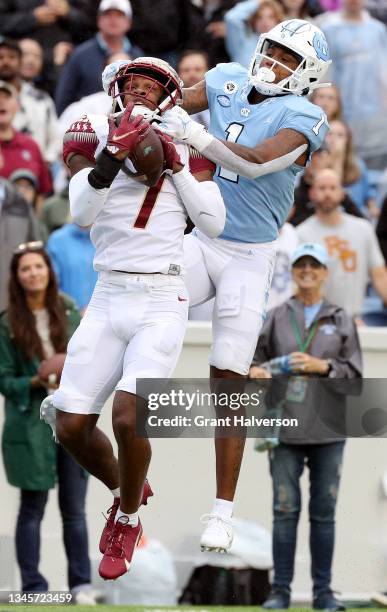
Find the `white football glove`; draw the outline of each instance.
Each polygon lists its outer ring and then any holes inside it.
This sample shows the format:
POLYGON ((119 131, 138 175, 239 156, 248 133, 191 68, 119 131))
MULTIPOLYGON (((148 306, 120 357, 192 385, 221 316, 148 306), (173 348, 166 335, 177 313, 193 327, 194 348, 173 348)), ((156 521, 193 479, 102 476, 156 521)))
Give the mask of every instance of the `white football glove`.
POLYGON ((158 126, 159 129, 174 139, 181 141, 192 146, 200 152, 201 152, 213 141, 214 137, 208 133, 204 126, 191 119, 187 112, 178 106, 176 106, 162 114, 162 121, 158 126))

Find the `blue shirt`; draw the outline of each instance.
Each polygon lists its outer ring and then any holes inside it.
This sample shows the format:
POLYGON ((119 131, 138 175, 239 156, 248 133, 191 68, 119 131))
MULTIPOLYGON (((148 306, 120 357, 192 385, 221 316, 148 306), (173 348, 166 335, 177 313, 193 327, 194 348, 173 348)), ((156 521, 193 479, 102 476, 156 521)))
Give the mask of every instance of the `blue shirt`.
POLYGON ((248 23, 248 21, 257 10, 258 6, 257 0, 247 0, 242 2, 238 2, 233 8, 224 15, 224 19, 226 26, 226 34, 225 43, 228 54, 233 62, 237 62, 244 66, 249 66, 251 60, 255 51, 260 34, 252 30, 248 23))
MULTIPOLYGON (((319 107, 309 102, 306 98, 292 94, 268 98, 258 104, 249 104, 247 97, 251 89, 248 79, 247 69, 236 63, 220 64, 206 74, 206 87, 211 119, 209 132, 220 139, 226 140, 250 147, 253 147, 288 127, 305 135, 309 142, 309 153, 313 153, 322 143, 328 130, 325 113, 319 107)), ((284 170, 253 179, 244 178, 217 166, 214 179, 219 187, 225 202, 227 214, 225 228, 221 238, 238 242, 255 243, 271 242, 277 238, 279 230, 285 222, 294 200, 294 186, 297 173, 303 170, 301 166, 294 164, 284 170)))
POLYGON ((97 274, 93 268, 93 261, 95 250, 90 239, 90 234, 89 230, 82 229, 73 223, 65 225, 51 234, 47 243, 47 250, 51 258, 55 271, 60 289, 72 297, 80 309, 84 308, 89 303, 97 278, 97 274))
POLYGON ((308 329, 311 325, 316 316, 320 309, 322 304, 322 300, 321 302, 307 306, 304 306, 304 313, 305 327, 308 329))

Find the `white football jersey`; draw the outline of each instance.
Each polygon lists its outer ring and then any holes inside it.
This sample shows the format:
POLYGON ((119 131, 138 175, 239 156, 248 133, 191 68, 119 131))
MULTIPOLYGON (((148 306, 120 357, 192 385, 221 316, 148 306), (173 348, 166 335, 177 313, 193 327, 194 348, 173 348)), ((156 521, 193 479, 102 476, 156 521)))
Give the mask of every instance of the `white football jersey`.
MULTIPOLYGON (((170 176, 163 175, 156 186, 148 188, 129 174, 137 172, 128 158, 125 163, 125 170, 120 171, 110 187, 106 201, 91 229, 91 239, 96 249, 94 267, 97 271, 110 270, 145 273, 183 274, 183 238, 187 217, 187 212, 170 176)), ((94 158, 98 155, 106 145, 108 130, 108 120, 106 116, 98 115, 89 115, 72 125, 64 137, 68 152, 84 154, 83 147, 94 149, 94 158)), ((189 147, 184 144, 176 144, 183 165, 189 164, 189 147)))

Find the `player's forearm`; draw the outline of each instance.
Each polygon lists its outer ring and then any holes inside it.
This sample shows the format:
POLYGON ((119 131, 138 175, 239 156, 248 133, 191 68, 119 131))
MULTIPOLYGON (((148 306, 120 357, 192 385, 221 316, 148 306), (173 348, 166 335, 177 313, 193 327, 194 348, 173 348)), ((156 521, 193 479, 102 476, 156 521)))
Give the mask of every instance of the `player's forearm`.
POLYGON ((183 102, 182 107, 187 113, 192 114, 197 113, 206 110, 208 107, 208 103, 205 82, 204 80, 191 87, 183 89, 183 102))
POLYGON ((191 174, 188 169, 184 167, 181 171, 172 175, 172 179, 177 190, 183 202, 188 214, 195 226, 208 236, 214 238, 220 235, 224 228, 226 217, 226 212, 224 202, 217 185, 212 181, 198 182, 191 174))
POLYGON ((307 149, 307 145, 303 144, 294 149, 289 152, 272 159, 268 159, 268 155, 264 152, 263 147, 253 149, 234 143, 226 143, 215 138, 204 148, 201 151, 206 158, 225 168, 247 178, 252 179, 271 173, 281 171, 293 164, 307 149))
POLYGON ((87 226, 92 224, 102 209, 106 199, 109 188, 97 189, 91 186, 89 182, 89 174, 93 168, 84 168, 72 177, 69 184, 69 189, 70 211, 74 222, 81 226, 87 226))

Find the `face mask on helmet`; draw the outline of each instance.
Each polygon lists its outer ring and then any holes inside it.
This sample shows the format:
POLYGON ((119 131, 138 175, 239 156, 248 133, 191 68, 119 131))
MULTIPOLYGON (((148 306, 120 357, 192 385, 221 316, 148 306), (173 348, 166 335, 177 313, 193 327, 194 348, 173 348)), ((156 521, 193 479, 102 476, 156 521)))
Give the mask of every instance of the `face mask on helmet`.
MULTIPOLYGON (((173 68, 166 62, 157 58, 147 58, 143 57, 132 61, 125 61, 124 65, 118 66, 111 79, 106 74, 104 88, 113 100, 113 113, 121 113, 125 109, 124 101, 126 95, 136 96, 136 103, 132 112, 133 116, 141 114, 148 120, 155 120, 168 109, 181 102, 182 98, 182 82, 173 68), (140 92, 132 85, 136 76, 148 79, 150 83, 145 93, 140 92), (161 87, 162 93, 156 104, 151 95, 157 85, 161 87), (145 104, 141 104, 141 99, 146 100, 152 108, 145 104)), ((107 70, 109 66, 103 71, 113 73, 107 70)))
POLYGON ((288 94, 305 95, 314 89, 326 85, 320 82, 328 70, 330 63, 327 43, 324 34, 315 26, 307 21, 295 19, 282 22, 260 37, 249 68, 249 81, 262 95, 272 96, 288 94), (267 52, 273 44, 284 48, 297 58, 298 66, 294 69, 268 56, 267 52), (276 75, 274 69, 276 65, 286 69, 288 75, 275 84, 276 75), (271 63, 270 67, 262 66, 262 63, 267 60, 271 63))

